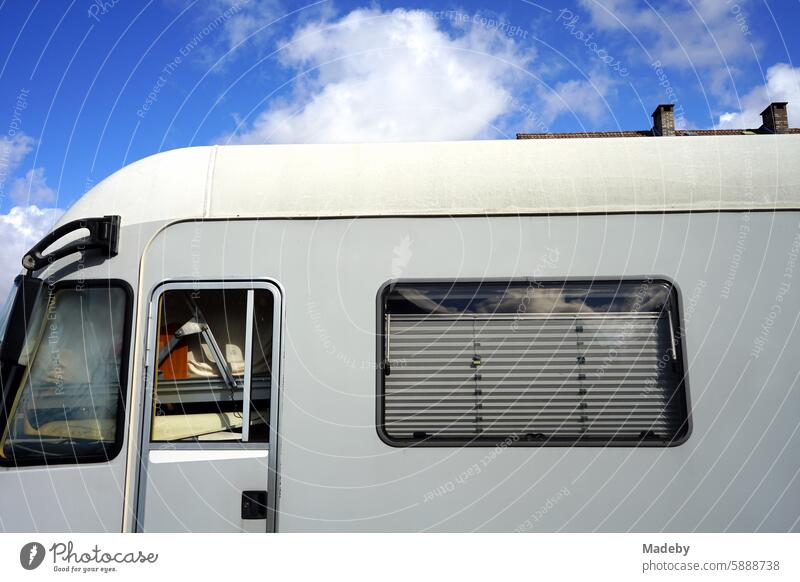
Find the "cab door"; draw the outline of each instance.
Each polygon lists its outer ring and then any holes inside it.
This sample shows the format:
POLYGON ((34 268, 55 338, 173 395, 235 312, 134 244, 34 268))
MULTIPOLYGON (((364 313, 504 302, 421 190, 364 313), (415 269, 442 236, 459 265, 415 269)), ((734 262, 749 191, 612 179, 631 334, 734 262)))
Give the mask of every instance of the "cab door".
POLYGON ((135 529, 146 532, 260 532, 275 530, 276 485, 275 446, 277 439, 278 365, 281 298, 278 288, 271 283, 247 281, 203 282, 194 281, 165 283, 155 290, 150 307, 146 356, 144 410, 135 529))
POLYGON ((16 278, 9 303, 0 320, 0 531, 65 531, 74 532, 119 531, 123 516, 123 485, 126 473, 125 441, 130 377, 132 314, 135 299, 124 257, 118 258, 122 230, 120 216, 85 217, 61 224, 45 236, 20 259, 23 273, 16 278))

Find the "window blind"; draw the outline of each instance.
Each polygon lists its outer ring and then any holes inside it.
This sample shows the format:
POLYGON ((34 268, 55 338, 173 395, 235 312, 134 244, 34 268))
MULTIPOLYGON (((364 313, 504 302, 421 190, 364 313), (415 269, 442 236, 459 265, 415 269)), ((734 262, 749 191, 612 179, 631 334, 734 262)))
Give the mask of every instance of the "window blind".
POLYGON ((383 390, 383 427, 388 437, 401 440, 480 439, 555 442, 587 440, 671 440, 686 426, 678 346, 671 311, 660 304, 659 309, 597 313, 385 313, 385 345, 386 367, 383 390))

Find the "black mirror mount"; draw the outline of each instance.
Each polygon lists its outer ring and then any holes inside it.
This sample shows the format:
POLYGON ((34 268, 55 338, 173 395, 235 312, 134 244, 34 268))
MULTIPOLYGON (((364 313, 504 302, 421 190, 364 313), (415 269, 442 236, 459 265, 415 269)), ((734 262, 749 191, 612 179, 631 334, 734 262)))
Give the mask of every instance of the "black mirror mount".
POLYGON ((22 260, 22 266, 30 273, 37 271, 57 260, 74 253, 92 250, 99 250, 105 258, 111 258, 117 255, 118 251, 121 216, 116 215, 75 220, 60 226, 47 235, 26 253, 22 260), (46 254, 43 252, 59 239, 68 234, 81 229, 89 230, 89 235, 71 242, 46 254))

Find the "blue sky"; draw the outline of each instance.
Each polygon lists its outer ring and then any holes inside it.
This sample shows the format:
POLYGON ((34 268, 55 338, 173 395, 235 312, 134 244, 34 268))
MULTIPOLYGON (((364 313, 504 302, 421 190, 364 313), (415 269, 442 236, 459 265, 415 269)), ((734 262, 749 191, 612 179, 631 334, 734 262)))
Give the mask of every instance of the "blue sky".
POLYGON ((702 0, 629 1, 625 0, 402 2, 207 0, 108 0, 40 1, 0 0, 0 258, 0 269, 16 270, 21 253, 83 192, 127 163, 165 149, 214 143, 377 141, 467 139, 512 139, 517 131, 570 131, 650 128, 650 115, 656 104, 675 101, 679 124, 692 128, 759 126, 758 114, 770 100, 788 100, 791 125, 800 125, 800 42, 795 31, 800 15, 800 1, 702 0))

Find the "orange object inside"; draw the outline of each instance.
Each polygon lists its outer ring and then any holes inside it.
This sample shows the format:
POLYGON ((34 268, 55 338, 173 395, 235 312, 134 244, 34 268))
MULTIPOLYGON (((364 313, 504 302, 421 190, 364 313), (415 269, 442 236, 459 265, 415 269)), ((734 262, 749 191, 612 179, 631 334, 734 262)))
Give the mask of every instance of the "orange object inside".
MULTIPOLYGON (((170 353, 160 366, 159 371, 163 379, 185 379, 189 377, 188 370, 188 346, 179 344, 170 353)), ((159 336, 159 351, 165 347, 173 336, 175 331, 180 327, 178 324, 172 324, 167 326, 167 333, 161 333, 159 336)))

